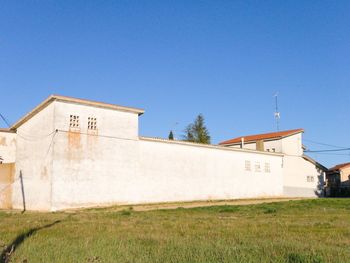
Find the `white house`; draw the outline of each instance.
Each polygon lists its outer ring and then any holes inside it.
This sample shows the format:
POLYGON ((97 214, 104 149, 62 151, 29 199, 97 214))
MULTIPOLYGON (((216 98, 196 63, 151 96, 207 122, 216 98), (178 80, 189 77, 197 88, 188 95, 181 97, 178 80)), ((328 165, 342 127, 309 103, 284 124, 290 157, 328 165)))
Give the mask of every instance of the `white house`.
POLYGON ((181 201, 266 197, 281 196, 291 187, 299 187, 295 181, 302 180, 299 184, 304 185, 304 171, 301 178, 289 181, 290 175, 284 175, 287 167, 293 167, 294 163, 284 152, 260 151, 253 149, 207 145, 142 137, 138 136, 139 116, 145 112, 139 109, 92 101, 52 95, 13 125, 10 129, 0 130, 0 154, 4 162, 0 166, 0 208, 7 208, 54 211, 63 209, 115 204, 127 204, 181 201))
POLYGON ((302 135, 304 131, 303 129, 296 129, 291 130, 260 134, 246 136, 242 136, 219 143, 223 146, 245 149, 254 149, 259 151, 283 153, 283 191, 285 196, 300 196, 311 197, 323 195, 324 182, 327 169, 323 166, 304 154, 304 150, 305 148, 302 143, 302 135))

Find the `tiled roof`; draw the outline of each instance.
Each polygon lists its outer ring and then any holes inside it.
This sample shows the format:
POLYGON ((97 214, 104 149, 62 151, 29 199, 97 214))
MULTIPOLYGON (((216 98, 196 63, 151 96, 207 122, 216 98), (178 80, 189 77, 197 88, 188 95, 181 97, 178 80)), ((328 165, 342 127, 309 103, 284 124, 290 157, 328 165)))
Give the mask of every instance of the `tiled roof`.
POLYGON ((339 164, 329 169, 330 170, 338 170, 345 167, 350 165, 350 162, 345 163, 339 164))
POLYGON ((292 130, 288 130, 284 131, 276 132, 261 134, 252 135, 244 136, 239 137, 235 138, 225 141, 218 143, 221 145, 226 145, 240 143, 243 137, 245 143, 249 142, 253 142, 261 140, 266 140, 279 139, 302 132, 304 132, 304 129, 294 129, 292 130))

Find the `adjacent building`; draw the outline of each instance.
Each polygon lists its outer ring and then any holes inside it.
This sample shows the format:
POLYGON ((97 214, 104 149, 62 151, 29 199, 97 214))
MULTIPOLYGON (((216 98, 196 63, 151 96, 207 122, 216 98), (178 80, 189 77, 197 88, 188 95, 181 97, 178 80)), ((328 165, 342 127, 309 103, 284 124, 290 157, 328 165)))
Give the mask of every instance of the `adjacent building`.
POLYGON ((350 196, 350 164, 349 162, 347 163, 339 164, 329 169, 326 176, 327 182, 326 193, 327 191, 327 196, 350 196))
POLYGON ((283 154, 283 194, 286 196, 303 196, 307 197, 322 196, 324 187, 327 168, 323 166, 308 156, 303 153, 305 148, 302 142, 302 135, 305 131, 302 129, 294 129, 291 130, 260 134, 237 137, 220 143, 221 146, 245 149, 249 149, 264 152, 271 152, 283 154))

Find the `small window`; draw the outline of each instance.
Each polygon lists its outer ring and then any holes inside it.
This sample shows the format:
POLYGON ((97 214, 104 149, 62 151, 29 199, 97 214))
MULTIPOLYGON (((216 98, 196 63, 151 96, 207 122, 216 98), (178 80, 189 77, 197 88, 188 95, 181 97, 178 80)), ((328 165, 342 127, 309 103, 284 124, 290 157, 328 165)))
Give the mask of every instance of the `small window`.
POLYGON ((88 130, 97 130, 97 121, 95 117, 88 117, 88 130))
POLYGON ((245 163, 245 171, 251 171, 251 162, 246 160, 245 163))
POLYGON ((276 151, 275 148, 272 148, 272 152, 275 152, 276 151))
POLYGON ((261 169, 260 162, 255 162, 255 172, 261 172, 261 169))
POLYGON ((264 168, 265 173, 270 173, 271 172, 270 167, 270 163, 265 163, 265 170, 264 168))
POLYGON ((267 152, 270 152, 270 149, 267 149, 267 152))
POLYGON ((314 176, 307 176, 307 182, 314 182, 314 176))
POLYGON ((79 116, 75 115, 70 115, 70 128, 78 128, 80 127, 79 116))

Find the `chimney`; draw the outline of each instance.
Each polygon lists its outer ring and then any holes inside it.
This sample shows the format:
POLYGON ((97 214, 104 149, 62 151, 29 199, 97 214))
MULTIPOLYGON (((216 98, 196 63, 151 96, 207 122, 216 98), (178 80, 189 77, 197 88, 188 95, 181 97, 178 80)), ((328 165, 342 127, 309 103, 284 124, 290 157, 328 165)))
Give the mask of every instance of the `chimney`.
POLYGON ((244 137, 241 137, 241 147, 243 150, 244 146, 244 137))

